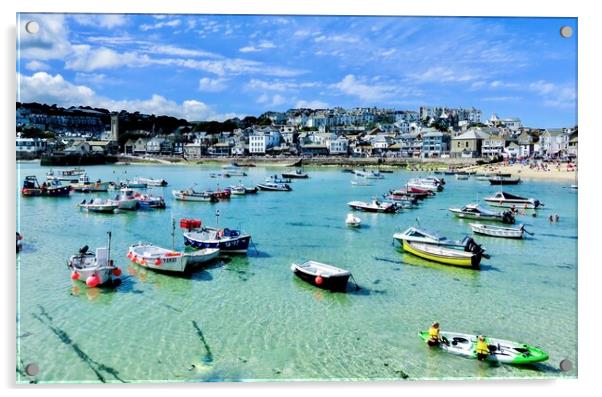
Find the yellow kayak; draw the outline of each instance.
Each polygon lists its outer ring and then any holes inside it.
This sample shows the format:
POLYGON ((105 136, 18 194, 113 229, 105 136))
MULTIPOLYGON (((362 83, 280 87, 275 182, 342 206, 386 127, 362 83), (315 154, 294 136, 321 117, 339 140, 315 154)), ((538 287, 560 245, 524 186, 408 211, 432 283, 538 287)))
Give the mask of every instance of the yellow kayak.
POLYGON ((405 251, 422 258, 432 261, 448 265, 473 268, 478 270, 482 255, 478 253, 467 252, 454 249, 446 248, 437 245, 411 242, 403 239, 403 247, 405 251))

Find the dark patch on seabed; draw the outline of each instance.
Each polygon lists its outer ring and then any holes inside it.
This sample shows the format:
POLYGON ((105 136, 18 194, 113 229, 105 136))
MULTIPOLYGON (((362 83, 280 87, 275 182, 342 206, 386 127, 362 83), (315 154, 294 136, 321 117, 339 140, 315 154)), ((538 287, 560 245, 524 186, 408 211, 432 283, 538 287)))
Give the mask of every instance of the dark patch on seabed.
POLYGON ((573 236, 561 235, 545 233, 538 233, 538 236, 554 237, 559 238, 570 239, 577 240, 578 238, 578 236, 573 236))
POLYGON ((32 313, 32 316, 50 329, 64 345, 70 346, 83 363, 85 363, 94 373, 99 381, 106 384, 106 379, 102 372, 109 374, 117 380, 123 383, 128 383, 119 377, 119 372, 113 368, 98 362, 93 359, 78 346, 65 331, 54 325, 52 318, 47 312, 43 306, 39 305, 38 306, 40 310, 40 314, 32 313))
POLYGON ((404 371, 400 369, 389 368, 389 364, 388 363, 384 363, 383 365, 388 368, 392 370, 392 372, 398 377, 402 377, 400 378, 405 379, 409 378, 409 375, 404 371))
POLYGON ((213 362, 213 356, 210 348, 206 340, 202 331, 196 321, 192 320, 193 327, 194 327, 199 338, 205 349, 205 354, 203 358, 203 362, 205 363, 209 363, 213 362))
POLYGON ((398 260, 391 259, 382 257, 378 257, 374 256, 373 258, 378 261, 386 262, 390 263, 399 264, 403 264, 403 262, 398 260))

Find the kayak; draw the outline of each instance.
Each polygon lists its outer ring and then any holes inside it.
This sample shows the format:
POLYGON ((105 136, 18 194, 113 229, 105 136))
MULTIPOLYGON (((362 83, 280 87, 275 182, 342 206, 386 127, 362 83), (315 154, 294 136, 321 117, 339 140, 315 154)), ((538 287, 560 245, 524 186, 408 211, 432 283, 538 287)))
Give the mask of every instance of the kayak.
MULTIPOLYGON (((490 353, 486 358, 487 361, 518 365, 525 364, 530 364, 544 361, 549 358, 548 354, 536 347, 527 344, 487 337, 486 340, 489 346, 490 353)), ((440 336, 443 341, 439 346, 441 349, 453 354, 464 356, 470 358, 477 358, 476 352, 477 336, 473 335, 451 332, 447 332, 441 331, 440 336)), ((426 342, 429 338, 428 331, 419 332, 419 336, 426 342)))

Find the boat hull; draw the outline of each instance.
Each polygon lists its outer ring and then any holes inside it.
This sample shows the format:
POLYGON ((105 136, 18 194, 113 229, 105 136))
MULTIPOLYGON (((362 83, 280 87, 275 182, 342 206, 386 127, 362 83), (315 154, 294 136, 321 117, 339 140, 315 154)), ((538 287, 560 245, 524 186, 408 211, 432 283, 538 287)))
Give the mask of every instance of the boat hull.
POLYGON ((157 271, 175 273, 184 273, 192 270, 196 267, 200 265, 216 259, 219 255, 219 249, 203 249, 193 253, 186 253, 171 251, 152 246, 139 245, 130 247, 127 256, 132 262, 144 267, 157 271), (164 252, 144 252, 146 247, 157 248, 164 252))
POLYGON ((320 288, 336 292, 342 292, 346 291, 349 278, 350 278, 350 274, 340 276, 322 277, 322 282, 319 284, 316 283, 316 276, 302 271, 298 268, 294 266, 293 272, 297 277, 306 282, 319 288, 320 288))
MULTIPOLYGON (((527 344, 492 338, 487 338, 486 340, 489 346, 490 352, 485 359, 486 361, 517 365, 532 364, 545 361, 549 358, 548 354, 536 347, 527 344)), ((447 352, 473 359, 477 358, 476 348, 477 340, 477 336, 473 335, 441 331, 440 336, 441 338, 448 341, 448 343, 440 343, 438 347, 447 352)), ((428 331, 421 331, 418 336, 425 342, 429 339, 428 331)))
POLYGON ((483 235, 485 236, 501 238, 518 239, 522 239, 524 236, 524 229, 500 228, 493 228, 487 225, 475 224, 470 224, 471 228, 475 234, 483 235))
POLYGON ((506 200, 502 201, 490 198, 486 198, 483 200, 491 206, 499 207, 504 208, 509 208, 532 209, 536 209, 540 206, 536 206, 534 202, 530 201, 506 200))
MULTIPOLYGON (((403 239, 402 244, 404 251, 425 259, 442 264, 460 267, 478 269, 480 264, 481 256, 482 255, 476 254, 458 255, 461 253, 465 253, 459 251, 457 255, 453 255, 440 254, 433 252, 422 250, 418 244, 413 244, 403 239)), ((443 249, 441 251, 445 252, 443 249)))
POLYGON ((237 253, 246 254, 250 243, 251 237, 250 235, 244 235, 234 238, 228 238, 219 240, 208 238, 207 239, 197 236, 193 233, 184 233, 184 244, 198 250, 200 249, 217 248, 223 253, 237 253))

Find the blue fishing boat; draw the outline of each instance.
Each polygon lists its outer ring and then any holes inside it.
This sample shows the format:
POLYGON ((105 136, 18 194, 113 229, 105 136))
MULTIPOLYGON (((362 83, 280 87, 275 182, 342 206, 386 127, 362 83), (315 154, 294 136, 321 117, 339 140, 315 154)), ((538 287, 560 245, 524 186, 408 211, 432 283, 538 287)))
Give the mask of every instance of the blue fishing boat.
POLYGON ((184 241, 185 245, 195 249, 215 248, 219 248, 220 252, 227 253, 242 253, 246 254, 250 243, 251 237, 249 234, 245 234, 240 231, 226 228, 218 228, 208 227, 200 225, 200 221, 196 220, 196 225, 190 225, 180 223, 181 227, 186 228, 187 232, 183 233, 184 241), (192 228, 191 226, 198 226, 198 228, 192 228))

